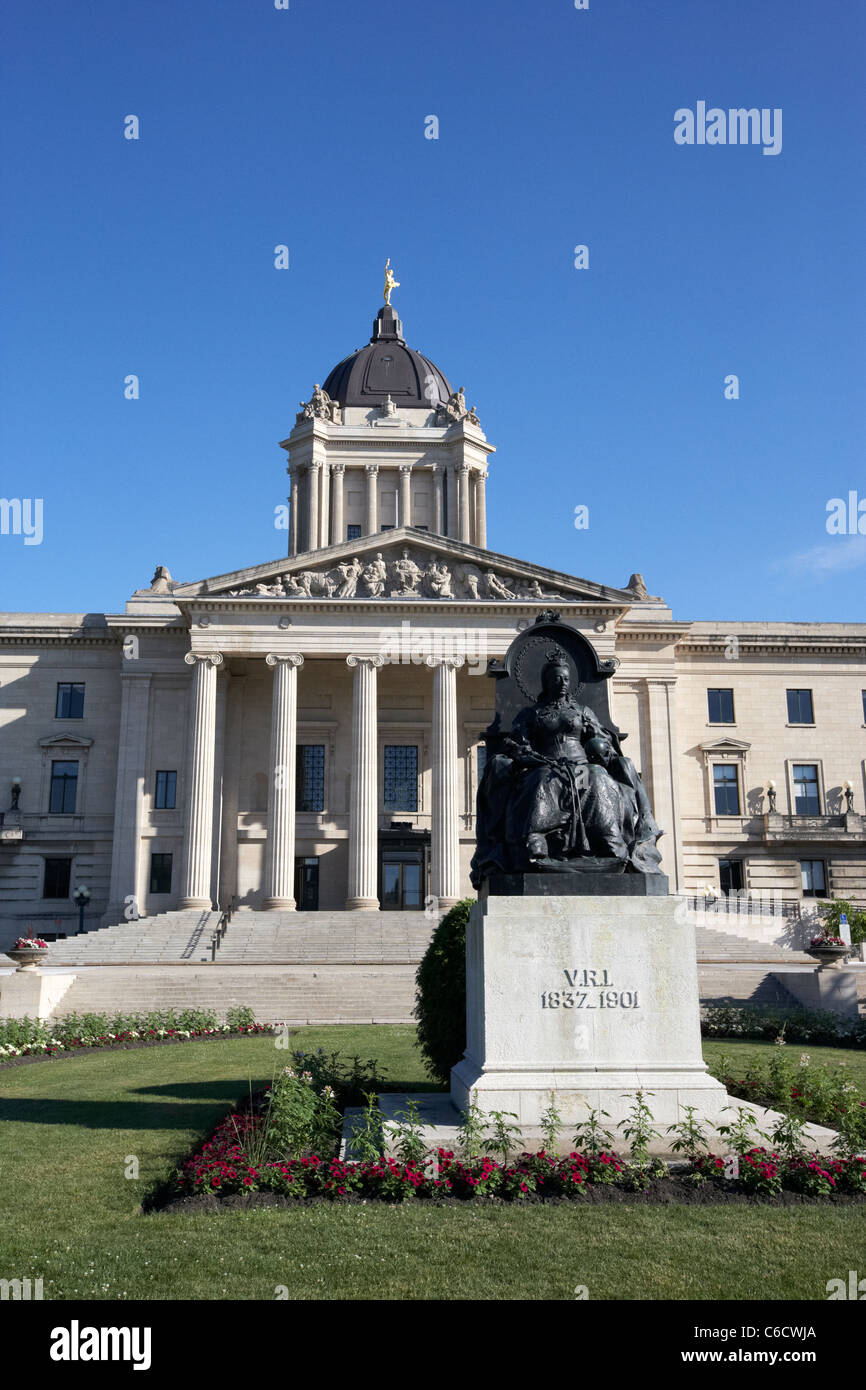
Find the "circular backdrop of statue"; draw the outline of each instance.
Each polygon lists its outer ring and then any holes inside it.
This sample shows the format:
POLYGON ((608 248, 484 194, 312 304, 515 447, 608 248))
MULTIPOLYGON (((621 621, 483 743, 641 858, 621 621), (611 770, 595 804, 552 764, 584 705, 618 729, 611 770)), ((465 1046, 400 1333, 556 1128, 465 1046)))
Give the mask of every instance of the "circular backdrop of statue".
POLYGON ((620 738, 625 738, 611 721, 608 682, 619 665, 618 658, 600 659, 592 644, 576 629, 562 622, 555 613, 545 612, 513 640, 501 664, 494 661, 489 663, 488 674, 496 679, 495 703, 496 719, 491 732, 506 733, 511 730, 514 719, 521 710, 537 701, 542 689, 542 671, 552 661, 563 664, 569 673, 571 695, 592 710, 601 723, 620 738))

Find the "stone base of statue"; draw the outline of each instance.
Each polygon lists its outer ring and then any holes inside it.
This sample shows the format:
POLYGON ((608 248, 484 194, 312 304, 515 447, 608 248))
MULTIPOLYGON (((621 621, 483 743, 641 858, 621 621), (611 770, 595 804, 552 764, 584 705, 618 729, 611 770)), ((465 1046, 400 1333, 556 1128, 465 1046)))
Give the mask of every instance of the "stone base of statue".
MULTIPOLYGON (((638 1088, 649 1093, 647 1101, 660 1131, 683 1118, 684 1108, 693 1105, 709 1128, 732 1117, 720 1114, 730 1101, 723 1086, 709 1075, 702 1057, 694 925, 678 918, 678 900, 668 896, 548 895, 542 891, 515 896, 497 895, 492 884, 473 909, 467 927, 467 1048, 463 1059, 452 1071, 451 1100, 460 1111, 472 1100, 484 1111, 512 1111, 527 1134, 535 1129, 553 1094, 567 1129, 593 1108, 609 1112, 608 1129, 623 1122, 638 1088)), ((640 875, 623 875, 616 880, 621 885, 640 875)), ((670 1151, 668 1138, 656 1150, 670 1151)))

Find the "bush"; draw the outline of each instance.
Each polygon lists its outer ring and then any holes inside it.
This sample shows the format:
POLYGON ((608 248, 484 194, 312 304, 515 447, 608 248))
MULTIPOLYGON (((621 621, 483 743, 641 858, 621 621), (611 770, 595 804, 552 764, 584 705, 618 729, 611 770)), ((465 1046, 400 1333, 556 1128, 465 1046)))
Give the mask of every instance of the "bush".
POLYGON ((787 1042, 801 1042, 828 1046, 863 1048, 866 1044, 866 1019, 848 1019, 831 1011, 744 1005, 740 1006, 706 1006, 702 1011, 702 1032, 705 1037, 760 1038, 772 1041, 783 1032, 787 1042))
POLYGON ((866 940, 866 912, 853 906, 851 902, 838 899, 819 904, 819 910, 826 932, 830 935, 840 935, 840 918, 842 913, 846 913, 853 945, 866 940))
POLYGON ((416 974, 416 1001, 414 1016, 418 1023, 417 1033, 426 1069, 434 1080, 448 1084, 451 1069, 463 1056, 466 1042, 465 931, 472 903, 472 899, 464 899, 447 912, 438 925, 416 974))

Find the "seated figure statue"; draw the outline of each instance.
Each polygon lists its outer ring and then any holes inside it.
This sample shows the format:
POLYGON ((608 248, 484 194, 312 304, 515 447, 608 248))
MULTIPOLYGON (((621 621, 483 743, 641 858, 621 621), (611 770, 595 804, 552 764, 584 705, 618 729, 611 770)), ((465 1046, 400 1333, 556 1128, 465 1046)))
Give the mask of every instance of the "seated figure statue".
POLYGON ((477 797, 476 850, 472 863, 472 881, 476 889, 490 872, 564 871, 661 872, 656 842, 661 834, 640 778, 630 759, 623 755, 615 732, 604 727, 594 712, 571 695, 569 666, 561 652, 550 652, 541 672, 542 690, 536 703, 519 711, 509 734, 488 738, 489 755, 477 797))

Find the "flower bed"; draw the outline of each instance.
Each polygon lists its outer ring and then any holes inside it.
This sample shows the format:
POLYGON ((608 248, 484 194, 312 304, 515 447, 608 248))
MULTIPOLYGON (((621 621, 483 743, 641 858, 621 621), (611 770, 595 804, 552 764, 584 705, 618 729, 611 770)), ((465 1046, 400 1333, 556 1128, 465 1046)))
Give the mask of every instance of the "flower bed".
POLYGON ((26 1018, 0 1020, 0 1066, 34 1058, 50 1057, 91 1048, 126 1047, 185 1042, 195 1039, 272 1033, 285 1026, 279 1023, 257 1023, 251 1008, 238 1006, 228 1010, 226 1022, 220 1024, 214 1011, 195 1009, 179 1011, 165 1010, 142 1014, 71 1014, 58 1019, 40 1020, 26 1018))
POLYGON ((700 1154, 680 1164, 673 1174, 657 1161, 645 1168, 611 1152, 554 1154, 521 1152, 511 1163, 484 1154, 468 1161, 441 1147, 414 1161, 385 1155, 356 1162, 310 1154, 301 1157, 257 1163, 249 1161, 250 1142, 265 1123, 263 1117, 249 1112, 236 1112, 228 1116, 186 1162, 153 1205, 188 1205, 190 1201, 210 1207, 241 1197, 258 1205, 302 1201, 402 1203, 411 1200, 446 1201, 503 1201, 620 1200, 685 1201, 701 1203, 754 1197, 796 1201, 821 1197, 848 1201, 866 1198, 866 1157, 842 1159, 784 1153, 753 1146, 734 1159, 700 1154))
POLYGON ((12 1044, 0 1043, 0 1064, 28 1057, 49 1057, 80 1050, 115 1047, 133 1043, 148 1044, 184 1042, 201 1038, 267 1034, 274 1033, 282 1025, 256 1023, 248 1025, 221 1025, 209 1028, 194 1029, 164 1028, 141 1031, 131 1029, 116 1033, 88 1034, 65 1041, 55 1038, 26 1044, 20 1047, 12 1044))

